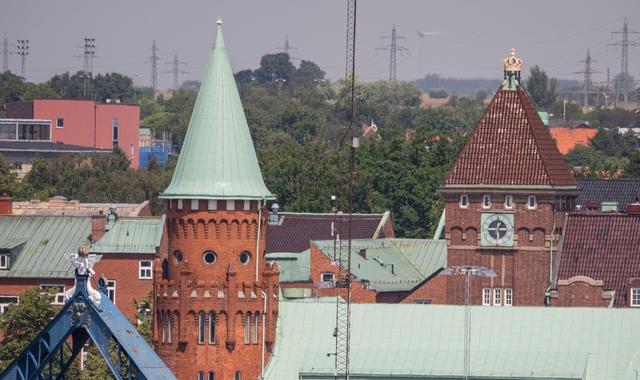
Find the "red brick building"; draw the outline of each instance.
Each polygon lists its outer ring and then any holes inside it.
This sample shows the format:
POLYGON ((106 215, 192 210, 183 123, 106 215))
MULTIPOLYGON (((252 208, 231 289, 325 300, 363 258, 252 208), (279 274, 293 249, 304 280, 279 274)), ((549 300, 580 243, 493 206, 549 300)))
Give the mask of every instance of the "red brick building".
MULTIPOLYGON (((504 80, 449 173, 441 192, 446 201, 445 233, 448 244, 447 265, 451 267, 470 266, 483 266, 495 272, 496 276, 491 278, 473 278, 470 298, 473 304, 497 305, 544 305, 548 300, 552 284, 552 264, 558 249, 558 243, 563 235, 566 212, 574 210, 578 193, 575 179, 556 146, 547 128, 543 124, 531 99, 521 84, 520 73, 522 61, 513 54, 504 61, 504 80)), ((465 276, 451 276, 447 281, 446 302, 450 304, 464 304, 465 276)))
POLYGON ((267 222, 266 202, 275 198, 264 184, 222 36, 222 22, 219 21, 215 46, 209 60, 180 155, 170 185, 161 196, 167 203, 168 256, 161 257, 161 268, 156 270, 154 344, 159 355, 179 379, 199 379, 233 380, 258 378, 273 349, 278 308, 279 283, 277 266, 266 263, 264 257, 267 222))
POLYGON ((98 149, 111 149, 117 146, 122 150, 131 162, 131 167, 137 168, 139 163, 139 143, 140 111, 139 106, 119 103, 98 103, 92 100, 60 99, 36 99, 32 101, 6 104, 7 117, 13 120, 17 132, 9 136, 10 122, 4 123, 0 122, 4 132, 2 139, 27 140, 36 142, 45 141, 80 147, 90 147, 98 149), (27 125, 29 120, 37 120, 44 123, 32 126, 27 125), (21 133, 21 128, 35 128, 39 131, 26 131, 29 133, 21 133))
POLYGON ((134 302, 142 300, 151 293, 153 286, 153 270, 155 257, 162 254, 166 255, 166 244, 163 238, 164 217, 121 217, 116 214, 75 215, 70 211, 68 215, 45 213, 48 209, 40 208, 40 215, 12 215, 10 198, 0 199, 0 211, 6 211, 0 217, 0 314, 11 303, 18 302, 20 296, 27 288, 38 287, 56 292, 51 302, 57 305, 63 304, 63 293, 74 285, 73 267, 65 260, 65 255, 76 251, 82 243, 92 243, 92 253, 103 255, 94 268, 98 277, 106 277, 110 297, 131 321, 135 321, 137 308, 134 302))

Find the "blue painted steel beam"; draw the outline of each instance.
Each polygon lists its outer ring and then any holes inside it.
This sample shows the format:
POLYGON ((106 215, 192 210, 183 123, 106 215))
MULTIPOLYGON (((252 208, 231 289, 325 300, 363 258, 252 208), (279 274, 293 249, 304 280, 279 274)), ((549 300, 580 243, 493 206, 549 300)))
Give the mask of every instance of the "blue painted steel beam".
POLYGON ((147 343, 115 305, 110 301, 104 288, 98 305, 90 299, 87 284, 89 277, 76 273, 76 291, 63 307, 58 314, 5 371, 0 374, 0 380, 21 380, 44 379, 64 379, 65 374, 88 339, 92 340, 115 378, 119 380, 129 379, 144 380, 175 380, 176 378, 147 343), (69 338, 72 342, 69 357, 65 358, 64 347, 69 338), (111 355, 115 349, 116 359, 114 362, 111 355), (56 373, 52 371, 55 365, 56 373))

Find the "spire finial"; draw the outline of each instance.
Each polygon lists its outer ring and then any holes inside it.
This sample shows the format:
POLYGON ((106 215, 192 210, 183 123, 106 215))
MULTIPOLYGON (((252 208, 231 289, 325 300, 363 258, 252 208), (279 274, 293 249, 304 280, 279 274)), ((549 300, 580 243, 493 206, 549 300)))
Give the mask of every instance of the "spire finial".
POLYGON ((503 60, 503 64, 504 68, 505 71, 514 72, 520 72, 523 63, 521 59, 516 56, 515 50, 516 49, 512 48, 509 57, 503 60))
POLYGON ((219 26, 221 26, 223 23, 222 18, 218 18, 217 22, 215 23, 219 26))

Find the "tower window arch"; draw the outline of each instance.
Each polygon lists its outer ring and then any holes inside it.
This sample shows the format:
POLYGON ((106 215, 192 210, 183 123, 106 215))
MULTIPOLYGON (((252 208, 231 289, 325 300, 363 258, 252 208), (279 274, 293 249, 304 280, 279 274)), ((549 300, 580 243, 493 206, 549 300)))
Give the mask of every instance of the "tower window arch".
POLYGON ((244 341, 243 339, 244 344, 248 344, 250 343, 251 333, 251 314, 249 311, 245 316, 244 337, 244 341))
POLYGON ((215 312, 209 312, 209 344, 216 344, 216 316, 215 312))
POLYGON ((208 250, 204 252, 202 256, 203 260, 206 264, 210 265, 214 264, 217 260, 217 256, 214 251, 208 250))
POLYGON ((175 252, 174 250, 174 260, 175 264, 179 264, 182 262, 183 258, 182 252, 180 250, 176 250, 175 252))
POLYGON ((248 251, 244 251, 240 253, 239 260, 242 265, 247 265, 249 262, 251 258, 251 256, 249 252, 248 251))
POLYGON ((161 267, 162 269, 162 279, 168 279, 169 275, 169 270, 168 261, 165 257, 165 259, 163 259, 161 267))
POLYGON ((205 341, 205 313, 201 310, 198 315, 198 343, 202 345, 205 341))

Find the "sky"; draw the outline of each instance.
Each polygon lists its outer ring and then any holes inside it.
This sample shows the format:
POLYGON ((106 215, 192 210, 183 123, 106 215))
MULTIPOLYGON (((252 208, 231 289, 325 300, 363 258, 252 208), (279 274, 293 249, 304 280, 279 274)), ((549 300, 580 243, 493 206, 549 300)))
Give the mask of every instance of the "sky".
MULTIPOLYGON (((181 80, 200 80, 214 40, 217 18, 223 18, 225 41, 234 70, 258 67, 261 55, 280 52, 288 35, 294 65, 302 59, 315 61, 333 81, 345 75, 346 0, 108 0, 2 0, 0 7, 0 39, 4 33, 12 45, 19 39, 30 39, 30 52, 26 65, 27 81, 44 82, 55 73, 83 70, 82 47, 84 37, 95 37, 96 51, 93 73, 118 72, 131 76, 138 87, 151 84, 151 65, 148 60, 153 39, 158 44, 160 58, 158 79, 160 89, 172 86, 171 61, 176 53, 184 63, 181 80)), ((478 0, 359 0, 357 9, 356 76, 363 81, 386 80, 389 76, 389 52, 377 49, 389 43, 380 36, 390 35, 394 23, 398 34, 406 38, 397 42, 409 50, 397 57, 397 75, 399 80, 416 80, 431 72, 445 77, 501 79, 502 61, 513 47, 523 60, 525 72, 536 63, 554 77, 581 80, 582 61, 590 48, 594 63, 594 82, 605 82, 608 67, 612 77, 620 71, 621 48, 607 45, 620 39, 622 35, 611 35, 612 31, 621 30, 626 16, 631 30, 640 31, 640 0, 532 0, 528 1, 478 0), (420 39, 418 31, 438 33, 420 39)), ((640 36, 632 34, 639 46, 629 51, 629 72, 640 79, 640 36)), ((19 56, 9 55, 9 70, 20 73, 19 56)))

